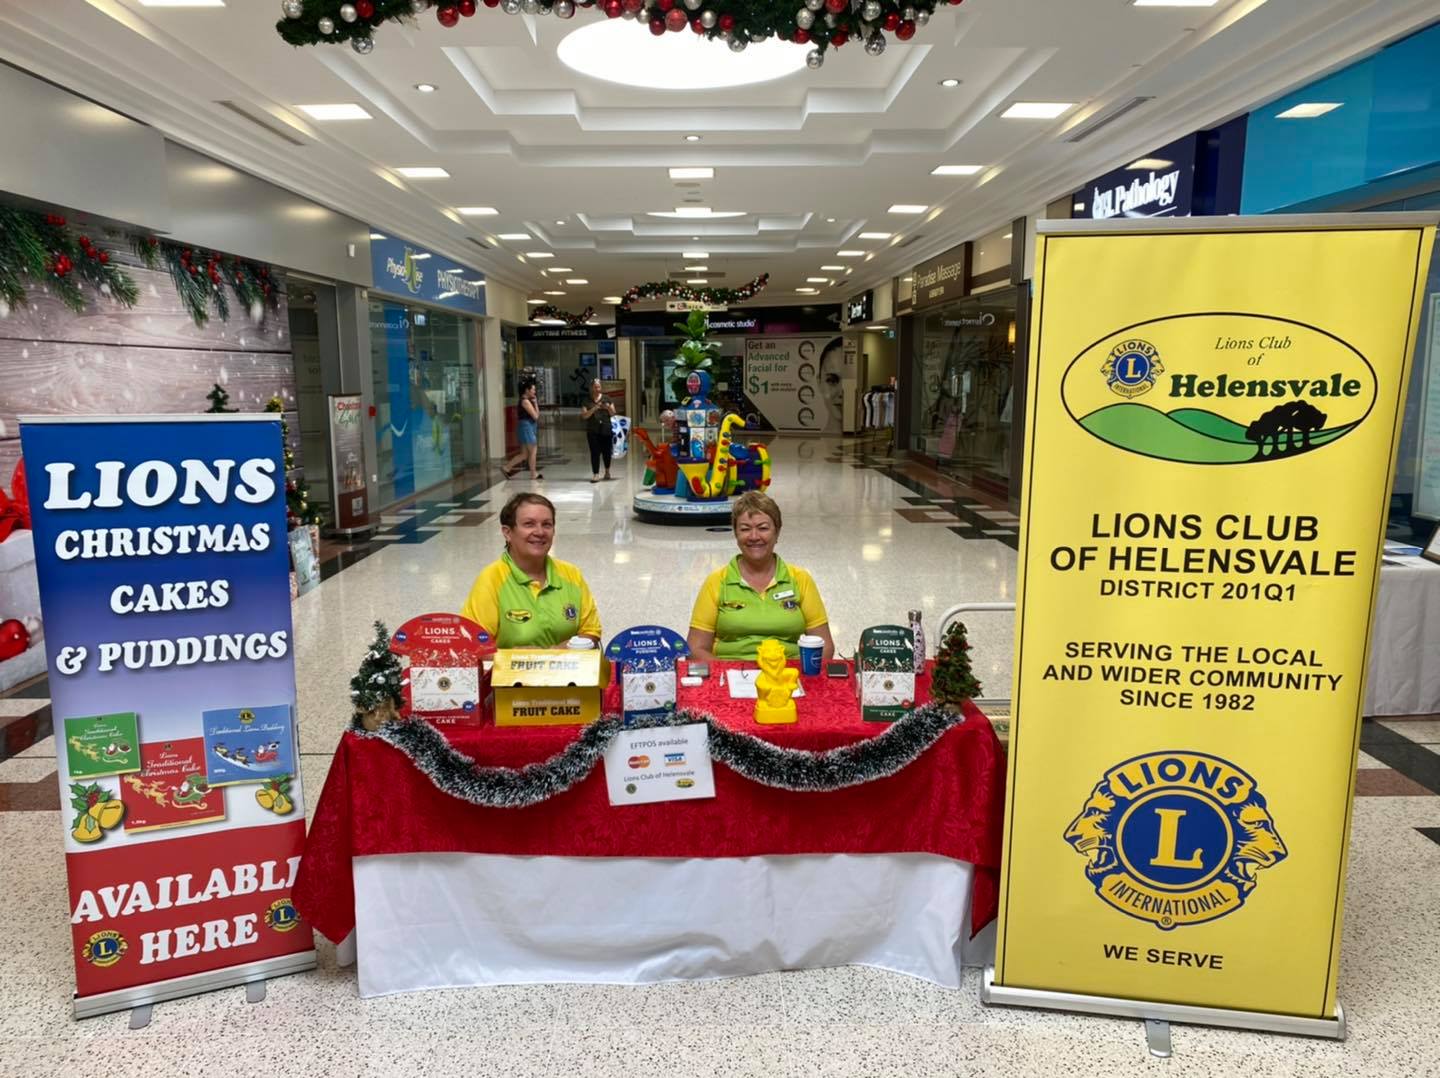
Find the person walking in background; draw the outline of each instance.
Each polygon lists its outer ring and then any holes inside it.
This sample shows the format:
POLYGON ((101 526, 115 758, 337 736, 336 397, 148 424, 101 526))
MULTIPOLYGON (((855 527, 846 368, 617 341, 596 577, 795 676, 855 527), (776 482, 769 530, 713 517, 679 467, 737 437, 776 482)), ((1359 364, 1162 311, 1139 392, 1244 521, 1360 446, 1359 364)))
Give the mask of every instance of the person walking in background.
POLYGON ((590 387, 590 397, 581 410, 582 418, 585 422, 592 469, 591 483, 597 483, 601 480, 600 467, 602 459, 604 467, 604 479, 609 480, 613 478, 610 472, 614 445, 611 420, 617 414, 614 405, 604 397, 600 379, 594 379, 590 387))
POLYGON ((520 383, 519 414, 517 425, 517 436, 521 447, 515 457, 507 460, 501 469, 507 479, 513 478, 518 472, 522 464, 527 465, 532 480, 544 479, 537 468, 539 410, 537 400, 537 387, 534 379, 526 379, 520 383))

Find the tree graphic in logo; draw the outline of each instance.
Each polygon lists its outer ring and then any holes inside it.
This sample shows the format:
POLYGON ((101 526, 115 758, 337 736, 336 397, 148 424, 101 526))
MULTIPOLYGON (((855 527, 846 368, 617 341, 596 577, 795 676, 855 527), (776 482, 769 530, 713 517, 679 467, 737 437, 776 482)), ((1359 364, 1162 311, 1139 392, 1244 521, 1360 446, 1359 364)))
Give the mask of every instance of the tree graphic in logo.
POLYGON ((1327 416, 1312 404, 1303 400, 1284 403, 1269 410, 1246 427, 1246 438, 1257 444, 1256 459, 1307 451, 1313 448, 1311 434, 1324 428, 1327 416))

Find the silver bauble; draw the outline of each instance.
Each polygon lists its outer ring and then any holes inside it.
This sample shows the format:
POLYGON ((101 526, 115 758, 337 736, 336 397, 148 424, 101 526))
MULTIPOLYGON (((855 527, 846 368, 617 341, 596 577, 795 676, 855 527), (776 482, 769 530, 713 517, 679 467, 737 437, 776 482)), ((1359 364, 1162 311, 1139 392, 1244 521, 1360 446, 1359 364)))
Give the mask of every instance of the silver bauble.
POLYGON ((328 17, 321 17, 317 23, 317 29, 320 34, 324 36, 328 36, 334 32, 335 26, 333 20, 328 17))
POLYGON ((930 19, 930 14, 927 10, 921 9, 916 12, 915 21, 917 26, 922 27, 926 25, 930 19))
POLYGON ((811 49, 806 55, 806 62, 808 68, 817 69, 823 65, 824 59, 823 53, 818 49, 811 49))
POLYGON ((916 16, 916 9, 912 7, 907 7, 902 9, 901 16, 902 20, 914 21, 916 16))
POLYGON ((836 24, 836 18, 834 14, 827 11, 823 18, 826 26, 833 29, 836 24))
POLYGON ((824 7, 824 0, 804 0, 805 7, 813 12, 817 12, 824 7))
POLYGON ((372 38, 368 36, 357 36, 351 40, 352 49, 358 54, 363 55, 367 55, 374 51, 374 42, 372 38))
POLYGON ((299 0, 283 0, 281 6, 283 15, 289 19, 299 19, 303 14, 303 3, 299 0))
POLYGON ((703 0, 683 0, 684 5, 687 10, 696 11, 702 8, 703 0))
POLYGON ((707 9, 702 11, 699 17, 702 26, 706 29, 712 29, 717 25, 718 17, 713 10, 707 9))
POLYGON ((869 38, 865 45, 865 51, 871 56, 880 56, 886 50, 886 41, 882 34, 876 33, 869 38))
POLYGON ((347 3, 342 5, 339 10, 340 18, 346 23, 351 23, 355 22, 358 16, 356 9, 352 4, 347 3))
POLYGON ((560 19, 568 19, 574 16, 575 10, 575 6, 572 0, 555 0, 552 10, 555 16, 560 19))
POLYGON ((875 0, 866 0, 861 9, 861 16, 864 21, 871 22, 875 22, 880 18, 882 11, 880 3, 875 0))
POLYGON ((740 37, 736 36, 729 41, 729 47, 732 52, 739 53, 744 51, 747 47, 747 42, 740 37))
POLYGON ((521 0, 503 0, 501 7, 506 14, 514 15, 519 14, 522 8, 521 0))
POLYGON ((815 18, 814 12, 806 8, 802 8, 796 14, 795 21, 797 26, 803 29, 809 30, 814 24, 815 18))
POLYGON ((412 14, 419 15, 424 13, 429 8, 429 0, 410 0, 410 9, 412 14))

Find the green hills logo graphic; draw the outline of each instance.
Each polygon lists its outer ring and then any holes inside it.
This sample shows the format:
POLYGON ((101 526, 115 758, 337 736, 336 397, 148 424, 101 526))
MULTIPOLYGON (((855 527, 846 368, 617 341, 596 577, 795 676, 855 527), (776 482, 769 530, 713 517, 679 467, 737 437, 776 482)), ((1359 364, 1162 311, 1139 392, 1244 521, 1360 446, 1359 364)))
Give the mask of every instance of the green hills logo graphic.
POLYGON ((1167 317, 1127 327, 1094 343, 1071 362, 1062 381, 1062 400, 1071 417, 1091 435, 1117 448, 1156 459, 1207 465, 1282 461, 1330 445, 1356 428, 1369 414, 1378 392, 1374 368, 1354 346, 1317 327, 1273 316, 1239 313, 1205 313, 1167 317))

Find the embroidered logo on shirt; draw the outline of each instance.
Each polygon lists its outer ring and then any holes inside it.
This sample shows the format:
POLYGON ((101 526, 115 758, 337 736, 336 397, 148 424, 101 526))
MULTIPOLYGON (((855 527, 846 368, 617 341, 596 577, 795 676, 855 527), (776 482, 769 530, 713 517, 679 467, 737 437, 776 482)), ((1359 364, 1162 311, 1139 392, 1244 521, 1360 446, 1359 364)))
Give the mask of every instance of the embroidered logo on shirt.
POLYGON ((577 617, 577 609, 573 604, 569 604, 564 609, 564 618, 568 621, 574 621, 577 617))
POLYGON ((524 609, 511 609, 506 612, 505 616, 507 620, 514 622, 521 623, 529 621, 532 616, 532 612, 524 609))
POLYGON ((787 610, 795 610, 799 608, 799 604, 797 600, 791 599, 786 599, 782 605, 787 610))

